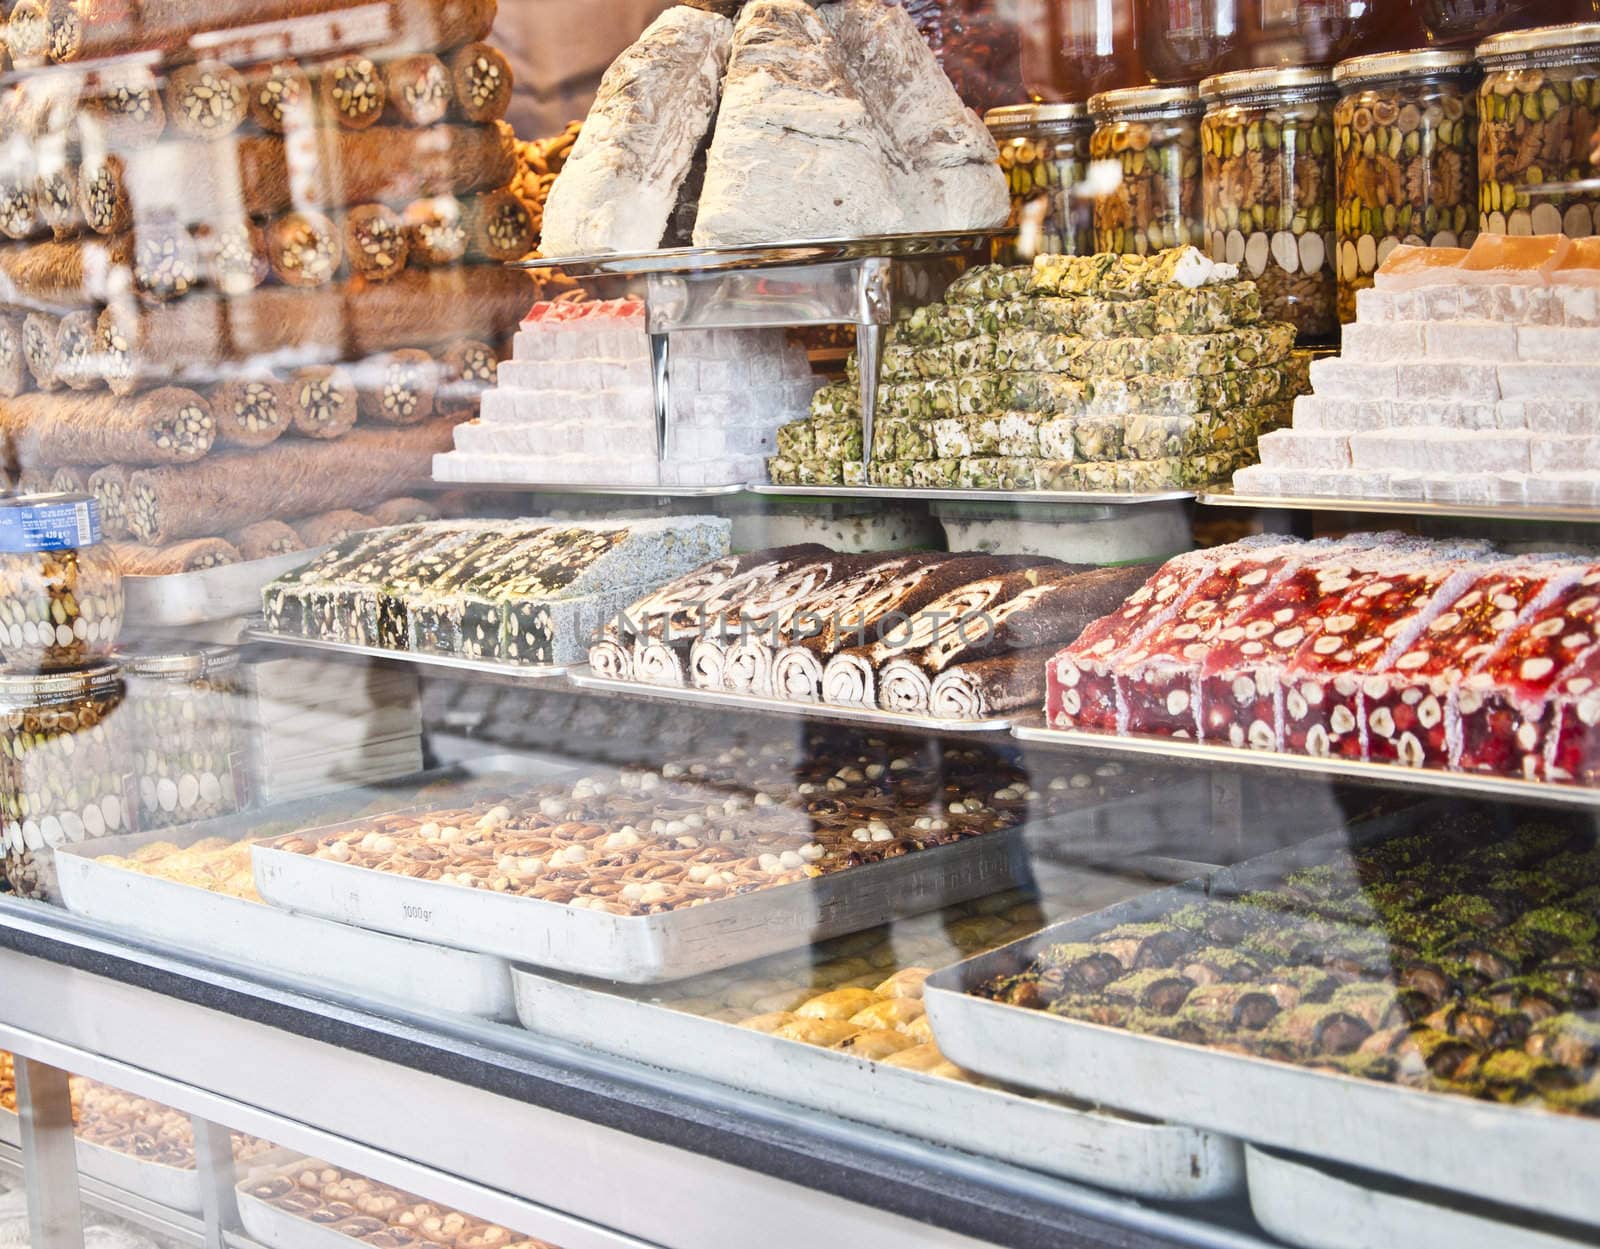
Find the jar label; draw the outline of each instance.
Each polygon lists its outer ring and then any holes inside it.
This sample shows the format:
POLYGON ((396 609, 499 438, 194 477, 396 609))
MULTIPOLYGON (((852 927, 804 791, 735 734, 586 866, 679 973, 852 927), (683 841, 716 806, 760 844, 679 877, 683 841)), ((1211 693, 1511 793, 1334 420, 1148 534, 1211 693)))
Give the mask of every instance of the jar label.
POLYGON ((68 502, 52 502, 0 508, 0 552, 21 553, 70 549, 98 544, 101 540, 97 500, 82 499, 68 502))

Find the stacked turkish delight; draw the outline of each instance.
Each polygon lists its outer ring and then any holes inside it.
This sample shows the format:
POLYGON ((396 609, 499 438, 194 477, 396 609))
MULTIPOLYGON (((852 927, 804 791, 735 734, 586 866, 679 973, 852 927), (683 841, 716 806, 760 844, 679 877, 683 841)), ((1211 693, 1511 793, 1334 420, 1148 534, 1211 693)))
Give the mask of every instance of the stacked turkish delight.
POLYGON ((672 334, 670 359, 671 433, 665 462, 659 461, 651 360, 643 305, 634 299, 584 303, 552 302, 535 305, 515 337, 512 359, 499 364, 496 386, 483 394, 478 418, 455 427, 455 450, 435 456, 434 477, 440 481, 694 486, 742 484, 759 478, 765 458, 775 450, 777 426, 807 409, 814 387, 806 354, 779 331, 698 331, 672 334))
POLYGON ((713 516, 678 518, 570 524, 551 521, 436 522, 369 531, 342 542, 311 563, 272 582, 262 591, 265 626, 275 632, 363 646, 529 664, 578 662, 605 623, 643 590, 728 552, 730 522, 713 516))
POLYGON ((1169 561, 1116 612, 1095 623, 1049 662, 1046 711, 1051 726, 1129 735, 1152 735, 1310 755, 1590 784, 1600 778, 1600 736, 1589 732, 1600 719, 1600 566, 1556 557, 1504 557, 1477 543, 1442 543, 1383 534, 1305 543, 1263 537, 1169 561))
POLYGON ((1235 474, 1235 489, 1248 494, 1416 499, 1462 504, 1592 505, 1600 502, 1600 267, 1600 239, 1570 240, 1562 236, 1513 237, 1484 234, 1469 249, 1399 247, 1378 271, 1375 288, 1358 295, 1358 320, 1344 329, 1343 354, 1312 365, 1313 394, 1297 400, 1292 428, 1262 438, 1259 463, 1235 474))
POLYGON ((696 571, 625 608, 590 651, 591 668, 607 676, 653 684, 687 686, 785 701, 829 704, 973 720, 1037 703, 1043 689, 1043 664, 1057 649, 1141 583, 1148 568, 1077 568, 1041 557, 927 553, 848 556, 817 548, 793 547, 724 559, 696 571))
POLYGON ((1293 327, 1262 320, 1256 286, 1190 248, 1143 256, 1039 257, 1032 267, 971 270, 951 285, 943 302, 920 308, 891 328, 882 363, 870 474, 864 464, 855 359, 846 385, 823 388, 813 400, 811 417, 778 430, 778 455, 768 462, 772 481, 793 484, 873 484, 904 487, 1133 492, 1183 487, 1219 479, 1252 458, 1258 435, 1286 423, 1291 399, 1307 387, 1307 361, 1293 352, 1293 327))

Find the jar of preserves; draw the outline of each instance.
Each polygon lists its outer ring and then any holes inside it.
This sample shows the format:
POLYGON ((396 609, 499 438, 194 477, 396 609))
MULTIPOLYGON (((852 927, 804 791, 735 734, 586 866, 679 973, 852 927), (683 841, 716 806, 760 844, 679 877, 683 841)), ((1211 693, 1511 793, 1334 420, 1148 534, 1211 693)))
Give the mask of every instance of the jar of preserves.
POLYGON ((1420 0, 1422 21, 1430 39, 1434 44, 1470 46, 1491 36, 1508 31, 1590 20, 1600 15, 1600 5, 1594 0, 1420 0))
POLYGON ((1469 51, 1426 49, 1358 58, 1339 64, 1332 74, 1342 93, 1335 110, 1337 271, 1340 321, 1354 321, 1356 292, 1372 285, 1374 272, 1398 244, 1468 247, 1477 234, 1477 67, 1469 51))
POLYGON ((1030 97, 1037 102, 1086 102, 1096 93, 1139 85, 1147 81, 1140 58, 1134 6, 1131 0, 1019 0, 1017 10, 1022 78, 1030 97))
POLYGON ((1095 198, 1093 206, 1093 251, 1143 255, 1200 241, 1201 175, 1199 124, 1202 107, 1193 87, 1142 87, 1102 93, 1091 100, 1088 108, 1096 121, 1089 148, 1092 160, 1117 162, 1122 176, 1116 188, 1095 198))
POLYGON ((1598 171, 1590 160, 1600 124, 1600 22, 1533 29, 1495 36, 1478 45, 1477 56, 1485 74, 1479 89, 1479 139, 1478 154, 1480 229, 1491 233, 1530 234, 1563 233, 1583 238, 1600 231, 1600 192, 1571 184, 1592 179, 1598 171), (1567 189, 1547 187, 1557 182, 1567 189))
POLYGON ((122 721, 130 730, 130 753, 138 798, 140 828, 152 829, 217 817, 239 811, 248 788, 238 651, 226 646, 178 647, 141 646, 124 655, 128 713, 122 721))
POLYGON ((1249 64, 1254 67, 1331 66, 1336 62, 1353 57, 1420 46, 1426 39, 1415 0, 1255 0, 1255 24, 1247 36, 1249 64))
POLYGON ((97 501, 84 494, 42 494, 0 499, 0 656, 12 671, 53 671, 78 667, 108 656, 122 627, 124 604, 119 562, 101 537, 97 501))
POLYGON ((1334 215, 1333 110, 1337 94, 1327 71, 1310 66, 1276 70, 1250 70, 1215 76, 1200 84, 1208 105, 1201 129, 1204 158, 1204 225, 1212 259, 1236 264, 1257 283, 1265 316, 1294 323, 1305 343, 1330 339, 1338 329, 1333 228, 1334 215))
MULTIPOLYGON (((1010 226, 1024 228, 1017 245, 1026 256, 1037 254, 1083 254, 1091 250, 1089 210, 1075 201, 1073 193, 1086 176, 1093 124, 1083 104, 1028 104, 992 109, 984 117, 999 149, 999 161, 1007 180, 1011 197, 1010 226), (1031 216, 1025 224, 1024 207, 1039 200, 1043 218, 1035 230, 1031 216)), ((999 258, 1002 263, 1016 263, 1023 257, 1013 248, 999 258)))
POLYGON ((130 770, 126 735, 114 721, 121 716, 124 688, 120 669, 112 663, 68 673, 0 673, 0 835, 4 848, 4 876, 22 897, 57 899, 53 847, 130 832, 130 770))
POLYGON ((1254 0, 1139 0, 1137 15, 1142 62, 1153 81, 1163 84, 1192 84, 1209 75, 1249 67, 1249 37, 1256 21, 1254 0))

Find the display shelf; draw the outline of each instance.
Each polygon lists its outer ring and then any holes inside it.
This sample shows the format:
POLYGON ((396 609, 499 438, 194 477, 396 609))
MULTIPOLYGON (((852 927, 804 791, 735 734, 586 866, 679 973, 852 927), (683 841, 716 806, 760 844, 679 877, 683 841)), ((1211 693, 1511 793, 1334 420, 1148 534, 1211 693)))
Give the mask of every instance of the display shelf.
POLYGON ((871 725, 876 727, 925 732, 988 734, 1007 731, 1013 726, 1009 717, 999 717, 970 721, 821 703, 801 702, 690 687, 674 687, 608 679, 594 674, 587 666, 570 669, 569 682, 581 689, 622 696, 754 712, 822 722, 871 725))
POLYGON ((1019 505, 1043 504, 1064 505, 1101 505, 1124 506, 1190 501, 1197 498, 1193 491, 1111 492, 1092 492, 910 488, 878 486, 833 486, 780 485, 767 483, 749 485, 748 492, 755 495, 774 496, 873 499, 878 500, 926 500, 1011 503, 1019 505))
POLYGON ((1206 488, 1196 496, 1198 503, 1208 506, 1260 510, 1297 510, 1400 515, 1420 518, 1454 518, 1528 522, 1600 524, 1600 508, 1535 505, 1510 503, 1490 504, 1459 504, 1413 499, 1321 496, 1253 495, 1239 493, 1226 486, 1206 488))
POLYGON ((1167 738, 1122 736, 1047 727, 1042 712, 1014 719, 1010 733, 1017 739, 1034 746, 1196 765, 1344 781, 1431 794, 1453 794, 1581 809, 1600 809, 1600 791, 1478 774, 1403 767, 1399 765, 1263 751, 1167 738))
POLYGON ((518 684, 542 683, 564 677, 568 670, 565 666, 547 665, 522 665, 411 651, 403 651, 283 634, 259 628, 245 630, 242 640, 282 647, 394 662, 405 665, 465 673, 518 684))
MULTIPOLYGON (((165 1207, 142 1196, 85 1175, 80 1175, 80 1190, 85 1205, 91 1210, 110 1215, 185 1249, 206 1249, 206 1233, 203 1219, 165 1207)), ((20 1147, 0 1141, 0 1175, 18 1182, 26 1179, 20 1147)), ((226 1241, 233 1249, 263 1249, 256 1242, 241 1234, 227 1234, 226 1241)))
POLYGON ((187 573, 159 576, 128 575, 123 577, 126 624, 152 628, 179 628, 250 615, 259 611, 261 589, 271 581, 316 559, 327 547, 315 547, 263 559, 187 573))

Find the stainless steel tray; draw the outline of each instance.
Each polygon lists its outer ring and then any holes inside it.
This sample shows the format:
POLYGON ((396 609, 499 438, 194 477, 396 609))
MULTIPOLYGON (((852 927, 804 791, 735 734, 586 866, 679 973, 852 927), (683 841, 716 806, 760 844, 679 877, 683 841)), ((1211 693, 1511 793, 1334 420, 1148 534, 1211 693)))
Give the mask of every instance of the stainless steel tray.
POLYGON ((1600 790, 1468 773, 1406 767, 1402 765, 1316 757, 1157 737, 1123 737, 1079 730, 1046 728, 1039 712, 1012 720, 1011 735, 1022 742, 1067 750, 1198 763, 1208 767, 1280 772, 1391 787, 1409 791, 1489 797, 1514 802, 1585 808, 1600 807, 1600 790))
POLYGON ((606 277, 705 274, 875 258, 922 258, 963 254, 1015 236, 1015 227, 985 230, 886 234, 852 239, 809 240, 697 248, 671 248, 629 253, 606 253, 571 257, 537 258, 509 263, 510 268, 559 270, 573 277, 606 277))
MULTIPOLYGON (((1273 1146, 1588 1224, 1600 1224, 1600 1194, 1576 1159, 1591 1157, 1600 1139, 1600 1125, 1571 1116, 1407 1088, 1120 1030, 978 998, 968 991, 995 976, 1020 971, 1046 945, 1087 939, 1116 923, 1149 921, 1209 895, 1227 896, 1276 883, 1293 867, 1321 862, 1347 838, 1336 834, 1045 929, 1037 935, 935 973, 926 983, 923 997, 942 1050, 956 1063, 989 1077, 1063 1096, 1095 1099, 1166 1121, 1185 1123, 1273 1146)), ((1408 816, 1372 826, 1389 828, 1408 816)))
MULTIPOLYGON (((125 856, 151 842, 170 841, 183 846, 214 835, 235 839, 267 820, 293 819, 296 811, 314 812, 320 804, 305 802, 202 823, 60 848, 55 856, 63 901, 71 912, 121 929, 135 936, 252 969, 312 981, 360 996, 495 1020, 513 1020, 516 1010, 505 960, 371 931, 137 873, 96 861, 99 855, 125 856)), ((500 771, 546 780, 570 769, 528 762, 516 756, 487 756, 474 761, 471 771, 479 775, 500 771)))
POLYGON ((258 846, 252 852, 258 891, 275 905, 367 928, 577 974, 632 983, 651 983, 684 978, 1005 889, 1024 881, 1028 873, 1019 830, 1014 828, 817 878, 650 916, 618 916, 547 901, 443 884, 258 846))
POLYGON ((1008 731, 1012 724, 1011 718, 992 718, 980 720, 961 720, 823 703, 809 703, 702 689, 691 686, 676 687, 607 679, 594 675, 587 665, 569 670, 569 681, 579 688, 659 701, 676 702, 774 714, 816 721, 869 724, 892 729, 928 732, 989 733, 1008 731))
POLYGON ((261 591, 269 582, 315 559, 327 547, 321 547, 194 572, 162 576, 124 576, 125 620, 128 625, 161 628, 173 628, 259 614, 261 607, 261 591))
POLYGON ((1359 1174, 1317 1165, 1308 1160, 1249 1145, 1245 1152, 1251 1209, 1265 1230, 1288 1244, 1310 1249, 1366 1249, 1370 1246, 1400 1245, 1408 1249, 1461 1249, 1468 1246, 1492 1246, 1496 1249, 1568 1249, 1597 1242, 1571 1226, 1544 1222, 1515 1211, 1498 1210, 1500 1218, 1488 1217, 1491 1212, 1442 1194, 1413 1190, 1408 1192, 1364 1182, 1359 1174))
POLYGON ((563 677, 568 670, 565 666, 547 665, 523 665, 411 651, 402 651, 278 633, 253 627, 243 634, 243 640, 295 648, 389 661, 412 666, 466 672, 521 683, 541 682, 563 677))
POLYGON ((1020 504, 1091 504, 1136 505, 1193 500, 1197 496, 1191 491, 1113 492, 1087 492, 1020 490, 983 490, 866 486, 835 486, 779 485, 767 483, 747 486, 748 492, 758 495, 903 500, 998 501, 1020 504))
POLYGON ((1244 1173, 1239 1144, 1204 1131, 1124 1118, 875 1063, 851 1055, 753 1031, 517 967, 513 974, 519 1018, 526 1028, 586 1048, 598 1048, 638 1062, 682 1072, 1004 1162, 1154 1200, 1183 1201, 1219 1198, 1239 1188, 1244 1173))
POLYGON ((1252 495, 1238 493, 1230 487, 1212 487, 1199 492, 1198 503, 1210 506, 1256 509, 1307 510, 1400 515, 1420 517, 1448 517, 1536 522, 1570 522, 1592 524, 1600 523, 1600 509, 1591 507, 1528 505, 1512 503, 1492 504, 1459 504, 1427 500, 1365 497, 1252 495))

